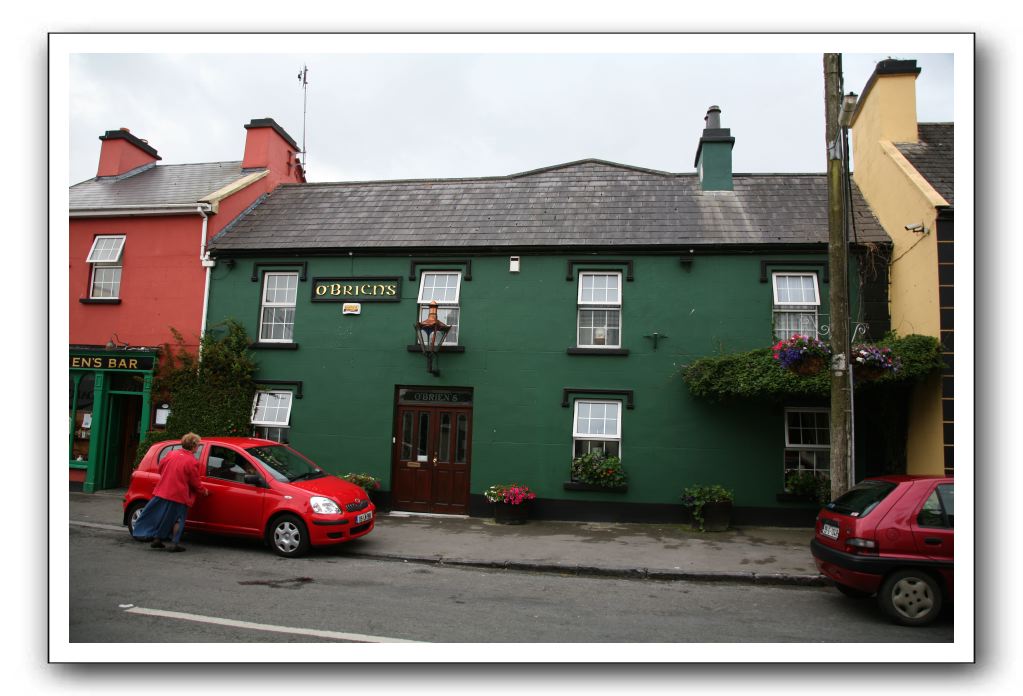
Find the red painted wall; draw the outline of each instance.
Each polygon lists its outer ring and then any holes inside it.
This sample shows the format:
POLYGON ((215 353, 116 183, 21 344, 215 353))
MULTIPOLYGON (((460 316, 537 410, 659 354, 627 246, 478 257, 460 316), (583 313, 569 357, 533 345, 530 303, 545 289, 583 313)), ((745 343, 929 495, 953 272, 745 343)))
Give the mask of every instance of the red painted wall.
POLYGON ((205 273, 199 261, 201 219, 198 215, 118 218, 76 219, 70 220, 70 261, 69 265, 70 317, 70 342, 74 344, 103 345, 116 333, 121 342, 136 346, 157 346, 172 340, 169 327, 173 327, 183 334, 187 344, 196 345, 200 324, 205 273), (95 236, 102 234, 124 234, 126 238, 121 259, 122 267, 120 305, 80 304, 79 298, 88 298, 91 268, 86 259, 95 236))

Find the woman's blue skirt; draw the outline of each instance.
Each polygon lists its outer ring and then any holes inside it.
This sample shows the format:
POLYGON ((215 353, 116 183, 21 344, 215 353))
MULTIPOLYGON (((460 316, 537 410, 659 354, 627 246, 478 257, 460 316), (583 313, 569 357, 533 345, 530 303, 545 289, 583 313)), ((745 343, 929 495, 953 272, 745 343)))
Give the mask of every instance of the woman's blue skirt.
MULTIPOLYGON (((154 497, 143 509, 141 514, 133 528, 133 536, 137 539, 153 539, 166 540, 170 539, 174 522, 180 518, 183 520, 187 511, 187 504, 175 502, 158 497, 154 497)), ((183 525, 181 525, 175 535, 174 542, 180 541, 183 525)))

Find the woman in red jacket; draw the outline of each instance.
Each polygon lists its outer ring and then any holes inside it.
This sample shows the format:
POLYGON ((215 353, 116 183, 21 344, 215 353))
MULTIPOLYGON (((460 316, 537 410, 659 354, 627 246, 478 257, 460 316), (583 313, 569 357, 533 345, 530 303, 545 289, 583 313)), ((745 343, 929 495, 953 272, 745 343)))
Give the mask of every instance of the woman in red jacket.
POLYGON ((200 482, 197 462, 194 453, 200 442, 200 437, 194 433, 188 433, 181 440, 182 449, 173 451, 159 463, 160 480, 154 489, 152 498, 143 510, 133 529, 133 535, 140 539, 152 539, 151 548, 165 548, 165 541, 173 541, 170 551, 185 551, 179 543, 183 530, 187 510, 194 502, 196 494, 208 495, 208 491, 200 482), (180 522, 174 530, 176 520, 180 522))

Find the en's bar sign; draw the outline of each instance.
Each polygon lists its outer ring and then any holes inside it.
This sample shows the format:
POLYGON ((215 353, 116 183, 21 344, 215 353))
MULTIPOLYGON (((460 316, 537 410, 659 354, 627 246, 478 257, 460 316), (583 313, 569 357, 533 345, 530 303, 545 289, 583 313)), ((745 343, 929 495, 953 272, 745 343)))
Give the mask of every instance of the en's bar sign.
POLYGON ((69 361, 69 367, 73 369, 122 370, 151 370, 154 365, 154 358, 150 356, 111 356, 89 355, 71 355, 69 361))
POLYGON ((343 278, 314 278, 312 282, 312 302, 400 302, 401 277, 345 277, 343 278))

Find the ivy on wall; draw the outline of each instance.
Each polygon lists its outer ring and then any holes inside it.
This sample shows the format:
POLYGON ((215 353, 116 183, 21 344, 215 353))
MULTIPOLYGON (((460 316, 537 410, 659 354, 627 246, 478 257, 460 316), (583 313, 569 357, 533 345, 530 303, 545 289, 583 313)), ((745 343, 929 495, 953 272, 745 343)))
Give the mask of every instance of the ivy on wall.
POLYGON ((233 319, 207 331, 202 342, 200 360, 185 348, 182 336, 172 328, 176 343, 175 350, 167 345, 168 360, 157 376, 153 390, 172 405, 165 429, 150 431, 140 444, 136 459, 136 464, 154 442, 169 439, 176 439, 191 431, 200 435, 241 436, 250 434, 250 416, 256 387, 253 378, 257 366, 247 349, 250 341, 244 328, 233 319))
MULTIPOLYGON (((832 381, 828 370, 813 376, 801 376, 779 366, 773 358, 771 347, 746 352, 701 358, 682 368, 682 378, 694 396, 714 401, 742 400, 783 401, 795 398, 828 398, 832 381)), ((941 347, 937 338, 914 334, 903 337, 890 333, 875 345, 889 348, 901 362, 901 369, 896 373, 886 375, 874 381, 857 384, 857 390, 880 390, 921 380, 941 367, 941 347)))

